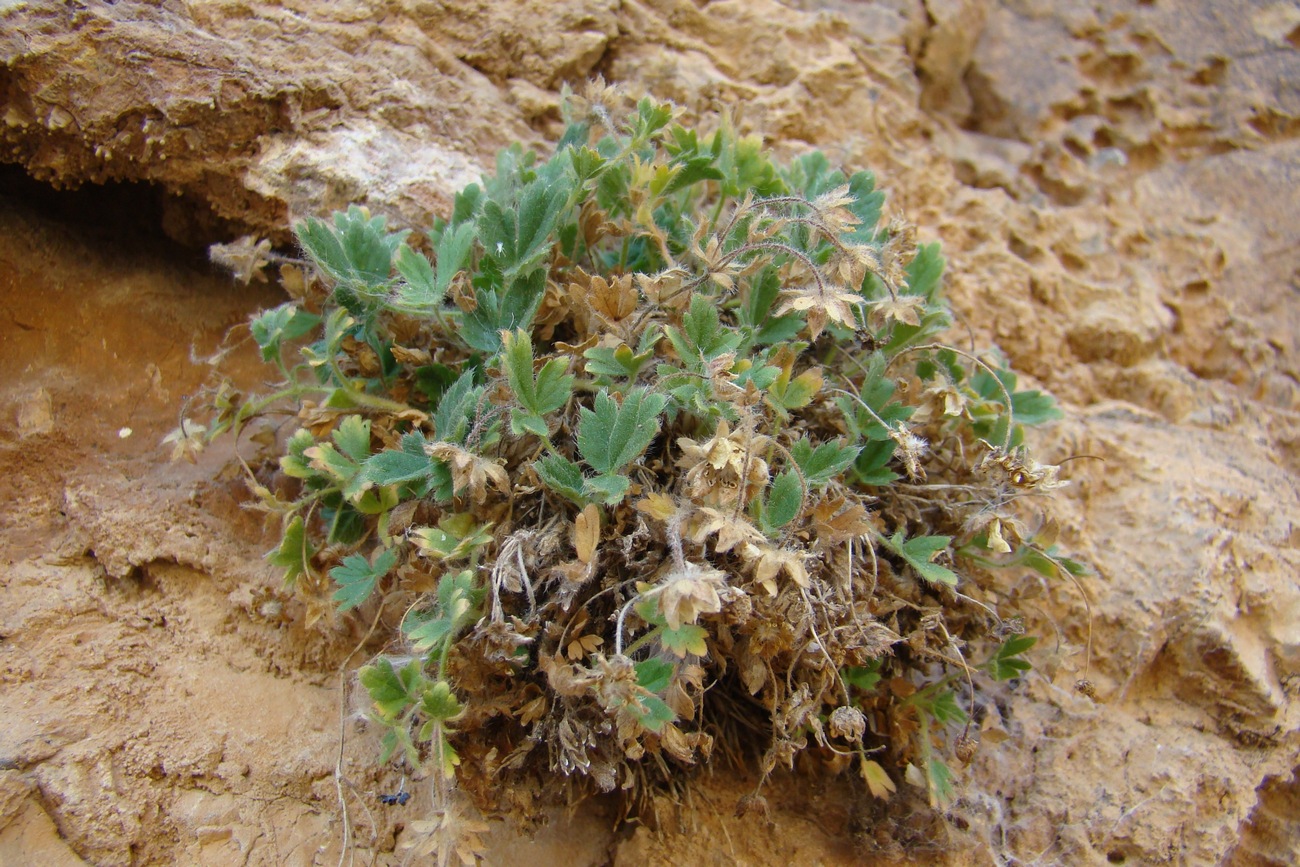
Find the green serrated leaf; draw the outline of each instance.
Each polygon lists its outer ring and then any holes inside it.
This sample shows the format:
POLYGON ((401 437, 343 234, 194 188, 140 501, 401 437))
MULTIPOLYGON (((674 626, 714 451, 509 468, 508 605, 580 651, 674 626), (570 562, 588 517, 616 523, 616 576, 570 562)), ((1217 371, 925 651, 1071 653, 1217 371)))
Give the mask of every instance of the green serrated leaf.
MULTIPOLYGON (((516 399, 530 415, 540 418, 561 408, 568 401, 576 378, 567 373, 569 364, 568 359, 555 358, 548 360, 534 376, 534 358, 530 335, 522 329, 516 332, 502 332, 502 358, 508 382, 516 399)), ((546 436, 546 426, 542 421, 540 436, 546 436)))
POLYGON ((360 554, 355 554, 345 558, 341 564, 331 569, 329 574, 339 586, 332 598, 340 603, 339 611, 344 612, 365 602, 371 594, 378 581, 388 574, 397 563, 397 552, 391 549, 380 552, 373 564, 360 554))
POLYGON ((704 657, 707 653, 707 630, 698 624, 686 623, 675 629, 663 628, 660 633, 659 639, 663 647, 679 657, 684 657, 690 654, 704 657))
POLYGON ((1027 660, 1018 658, 1037 642, 1037 637, 1021 635, 1012 637, 1002 644, 986 666, 994 679, 999 681, 1008 680, 1020 676, 1025 672, 1032 669, 1032 664, 1027 660))
POLYGON ((791 454, 810 487, 817 488, 824 486, 848 469, 856 459, 861 449, 858 447, 842 445, 839 441, 823 443, 814 448, 808 440, 802 439, 795 442, 791 448, 791 454))
POLYGON ((537 269, 526 276, 513 281, 503 293, 495 289, 477 288, 475 292, 476 305, 474 311, 462 314, 461 327, 457 334, 470 347, 489 354, 495 354, 501 347, 501 332, 529 328, 546 291, 546 269, 537 269))
POLYGON ((436 275, 432 266, 424 255, 404 244, 398 248, 394 265, 404 281, 397 286, 396 302, 405 309, 418 310, 428 310, 436 306, 443 299, 436 289, 436 275))
POLYGON ((881 680, 881 675, 879 671, 880 665, 878 661, 874 661, 867 666, 846 666, 840 670, 841 676, 846 685, 854 687, 864 692, 872 692, 881 680))
POLYGON ((371 424, 369 420, 356 415, 350 415, 343 419, 331 436, 340 449, 354 461, 358 463, 365 461, 370 455, 371 424))
POLYGON ((1062 418, 1063 414, 1055 400, 1051 395, 1036 390, 1016 391, 1012 395, 1013 413, 1016 423, 1025 425, 1033 426, 1062 418))
POLYGON ((638 684, 647 691, 653 693, 661 693, 667 689, 676 670, 676 665, 659 657, 652 657, 635 664, 638 684))
POLYGON ((365 463, 363 471, 368 481, 376 485, 384 486, 398 484, 424 478, 430 475, 433 468, 431 460, 423 454, 416 454, 395 450, 386 450, 370 457, 365 463))
POLYGON ((464 713, 464 707, 459 701, 448 682, 444 680, 438 680, 424 694, 419 708, 432 720, 445 723, 454 721, 464 713))
POLYGON ((951 542, 951 536, 921 536, 906 540, 899 530, 892 537, 883 540, 891 550, 901 557, 927 581, 955 586, 958 582, 958 576, 950 570, 932 561, 939 555, 946 550, 951 542))
POLYGON ((768 393, 777 406, 785 410, 797 409, 808 406, 819 391, 824 381, 821 370, 815 368, 804 372, 797 376, 791 378, 788 371, 783 371, 768 388, 768 393))
POLYGON ((968 717, 967 713, 960 706, 957 702, 957 697, 955 692, 951 690, 946 690, 939 693, 931 700, 925 704, 926 708, 937 722, 943 724, 954 723, 964 723, 968 717))
POLYGON ((478 227, 472 222, 463 222, 445 230, 438 239, 436 258, 436 274, 433 293, 435 304, 441 301, 448 290, 455 275, 465 268, 469 260, 478 227))
POLYGON ((658 418, 668 401, 665 396, 648 392, 645 388, 635 388, 628 392, 620 406, 605 390, 596 395, 593 410, 581 408, 578 429, 578 445, 584 460, 601 474, 616 473, 636 459, 649 445, 659 433, 658 418))
POLYGON ((483 389, 474 385, 474 370, 466 370, 444 393, 433 416, 434 431, 440 441, 456 444, 463 443, 471 427, 483 389))
POLYGON ((737 330, 722 327, 714 298, 700 294, 694 297, 688 311, 683 317, 682 328, 666 327, 664 333, 687 368, 698 372, 702 370, 704 363, 728 352, 732 352, 739 346, 743 337, 737 330))
POLYGON ((625 498, 631 483, 628 477, 616 474, 602 474, 584 479, 582 490, 582 497, 589 502, 598 502, 607 505, 617 505, 625 498))
POLYGON ((766 532, 771 535, 777 532, 797 516, 803 503, 803 490, 798 474, 792 470, 786 470, 777 476, 773 482, 766 501, 761 511, 761 523, 766 532))
POLYGON ((323 272, 340 283, 375 288, 383 286, 388 280, 394 255, 408 233, 404 231, 393 234, 386 232, 386 219, 381 216, 372 218, 362 209, 354 205, 345 212, 335 213, 333 226, 311 217, 296 227, 297 236, 307 253, 323 272))
POLYGON ((664 725, 677 719, 676 715, 666 703, 658 697, 653 695, 644 695, 639 697, 640 710, 635 706, 627 708, 634 715, 641 726, 651 732, 657 733, 661 731, 664 725))
POLYGON ((405 710, 418 702, 427 682, 423 673, 421 663, 416 659, 399 669, 395 669, 391 659, 380 656, 374 663, 360 668, 359 680, 367 690, 380 718, 386 721, 396 720, 405 710))
POLYGON ((301 575, 305 574, 308 563, 314 555, 315 550, 306 536, 305 524, 301 516, 295 515, 285 527, 280 545, 275 549, 267 554, 266 558, 271 564, 286 569, 284 579, 287 584, 291 584, 301 575))
POLYGON ((320 316, 299 309, 295 304, 287 303, 263 312, 254 318, 250 324, 250 332, 260 348, 263 360, 269 362, 279 358, 283 341, 296 339, 305 335, 318 326, 322 320, 320 316))
POLYGON ((443 560, 469 559, 479 549, 491 543, 491 522, 479 525, 466 512, 442 518, 437 527, 426 527, 413 530, 410 535, 411 539, 424 554, 443 560))
POLYGON ((534 470, 544 485, 551 490, 565 497, 579 506, 585 506, 589 502, 584 493, 584 479, 581 467, 558 454, 550 454, 533 463, 534 470))
POLYGON ((938 807, 948 804, 953 800, 955 793, 951 769, 941 760, 932 756, 926 764, 926 774, 931 801, 933 806, 938 807))
POLYGON ((401 628, 416 651, 422 653, 438 648, 445 648, 475 616, 475 590, 472 570, 465 570, 455 574, 444 574, 438 583, 438 602, 433 612, 413 612, 404 619, 401 628))

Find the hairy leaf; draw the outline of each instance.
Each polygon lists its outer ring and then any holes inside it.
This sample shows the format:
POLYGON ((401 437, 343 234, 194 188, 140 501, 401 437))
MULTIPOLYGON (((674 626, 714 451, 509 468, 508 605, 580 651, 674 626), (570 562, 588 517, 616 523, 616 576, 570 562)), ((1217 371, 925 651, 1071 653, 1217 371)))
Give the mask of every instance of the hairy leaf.
POLYGON ((348 557, 339 565, 330 570, 330 575, 339 586, 332 598, 340 603, 339 611, 344 612, 365 602, 372 593, 377 582, 389 573, 397 561, 397 552, 391 548, 381 552, 372 563, 359 553, 348 557))
POLYGON ((903 532, 899 531, 889 538, 881 537, 890 550, 902 558, 910 565, 925 579, 933 583, 941 583, 955 586, 958 582, 958 576, 949 569, 933 562, 938 555, 946 550, 951 542, 951 536, 920 536, 905 540, 903 532))
POLYGON ((277 548, 267 554, 266 558, 271 564, 285 569, 284 581, 288 584, 293 584, 295 580, 306 572, 307 565, 316 551, 306 536, 305 525, 302 517, 296 514, 285 527, 280 544, 277 548))
POLYGON ((665 396, 651 393, 643 388, 635 388, 626 395, 621 405, 605 391, 596 394, 593 410, 581 408, 578 430, 578 444, 584 460, 601 474, 616 473, 634 460, 648 447, 659 431, 658 417, 668 401, 665 396))
POLYGON ((1037 641, 1037 637, 1021 635, 1011 637, 999 647, 994 656, 986 666, 994 679, 1000 681, 1018 677, 1032 668, 1032 663, 1019 657, 1031 648, 1037 641))
POLYGON ((858 447, 842 445, 838 442, 822 443, 815 448, 804 438, 792 444, 791 453, 809 486, 813 488, 823 487, 833 479, 839 476, 854 462, 860 451, 858 447))
POLYGON ((584 479, 581 468, 561 455, 551 454, 540 459, 533 464, 534 470, 545 486, 580 506, 585 506, 588 502, 584 492, 584 479))

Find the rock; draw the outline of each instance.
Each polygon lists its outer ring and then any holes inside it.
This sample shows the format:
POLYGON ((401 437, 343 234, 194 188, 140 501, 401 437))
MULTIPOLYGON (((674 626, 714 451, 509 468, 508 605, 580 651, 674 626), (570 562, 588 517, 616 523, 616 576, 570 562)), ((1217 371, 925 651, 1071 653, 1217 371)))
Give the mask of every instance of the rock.
MULTIPOLYGON (((795 2, 385 0, 62 3, 0 2, 0 158, 57 187, 141 180, 165 195, 164 225, 192 245, 253 234, 286 243, 292 220, 356 202, 419 230, 512 139, 542 147, 555 136, 560 85, 592 74, 675 100, 687 115, 712 120, 722 109, 788 154, 819 146, 835 160, 877 171, 895 209, 944 246, 960 341, 1001 348, 1025 377, 1063 398, 1070 420, 1038 435, 1043 458, 1063 461, 1073 482, 1057 502, 1065 546, 1098 567, 1081 581, 1019 587, 1033 597, 1043 652, 1001 721, 1009 738, 981 748, 952 809, 968 827, 947 837, 953 863, 1057 858, 1072 863, 1285 863, 1300 846, 1294 821, 1300 669, 1297 533, 1300 223, 1295 188, 1298 57, 1293 2, 1051 3, 1040 0, 911 0, 795 2), (1073 692, 1091 630, 1097 705, 1073 692)), ((6 794, 0 856, 42 860, 56 831, 96 864, 148 859, 191 863, 338 860, 334 765, 338 667, 360 635, 314 633, 270 615, 258 524, 220 486, 198 487, 220 464, 162 469, 150 449, 176 421, 161 395, 190 393, 202 377, 167 361, 264 303, 146 249, 87 246, 85 223, 55 229, 10 201, 0 202, 0 288, 9 320, 0 356, 12 409, 0 424, 22 450, 0 453, 17 493, 0 527, 6 565, 1 710, 10 760, 39 776, 44 808, 28 807, 27 789, 6 794)), ((804 835, 755 834, 700 812, 694 831, 615 842, 590 830, 583 849, 556 847, 574 857, 659 855, 694 864, 736 845, 749 860, 832 861, 855 827, 881 828, 823 791, 816 823, 772 797, 772 814, 804 835)), ((346 772, 365 797, 400 784, 370 767, 372 745, 350 727, 346 772)), ((722 814, 751 787, 710 779, 722 814)), ((381 817, 380 847, 394 841, 396 817, 381 817)), ((524 844, 497 841, 517 861, 524 844)))

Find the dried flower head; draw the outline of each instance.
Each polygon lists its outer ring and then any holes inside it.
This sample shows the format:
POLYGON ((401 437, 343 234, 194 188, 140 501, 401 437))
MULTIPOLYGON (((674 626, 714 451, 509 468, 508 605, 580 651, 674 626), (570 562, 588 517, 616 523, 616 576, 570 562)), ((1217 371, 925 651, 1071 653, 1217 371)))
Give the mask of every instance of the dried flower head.
POLYGON ((670 629, 676 630, 686 623, 695 623, 700 615, 720 612, 723 605, 718 592, 726 586, 725 573, 713 568, 688 562, 680 567, 674 566, 664 573, 658 586, 659 607, 670 629))
POLYGON ((436 442, 425 445, 425 452, 431 457, 444 461, 450 467, 455 491, 466 491, 474 504, 481 504, 485 501, 489 482, 503 493, 509 494, 511 488, 509 478, 504 468, 498 463, 475 454, 457 445, 444 442, 436 442))
POLYGON ((678 467, 686 470, 685 479, 686 492, 693 499, 713 505, 723 506, 735 504, 739 497, 746 502, 767 485, 769 478, 769 465, 759 456, 771 442, 768 437, 754 434, 742 428, 733 432, 725 419, 719 422, 714 435, 703 443, 684 437, 677 440, 683 454, 677 461, 678 467))
POLYGON ((840 737, 855 743, 860 743, 866 731, 866 717, 859 709, 849 706, 842 706, 835 709, 831 714, 828 727, 828 733, 833 737, 840 737))
POLYGON ((776 310, 777 316, 792 312, 804 312, 810 336, 814 341, 822 332, 828 323, 833 321, 852 330, 857 328, 855 310, 864 300, 861 295, 821 279, 801 287, 782 292, 782 305, 776 310))

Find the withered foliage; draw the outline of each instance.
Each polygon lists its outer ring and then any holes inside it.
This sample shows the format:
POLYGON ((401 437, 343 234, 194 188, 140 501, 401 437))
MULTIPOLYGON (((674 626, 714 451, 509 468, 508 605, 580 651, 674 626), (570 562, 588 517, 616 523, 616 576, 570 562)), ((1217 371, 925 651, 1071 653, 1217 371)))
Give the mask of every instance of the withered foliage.
POLYGON ((882 197, 866 171, 846 176, 814 153, 781 167, 725 123, 707 136, 674 124, 672 108, 643 99, 617 124, 619 94, 600 87, 571 103, 571 128, 546 163, 514 149, 502 154, 496 175, 466 189, 428 236, 429 259, 412 240, 359 208, 297 230, 315 275, 298 300, 257 317, 251 331, 286 380, 280 392, 254 400, 222 390, 206 429, 191 422, 173 439, 181 453, 289 403, 297 421, 272 480, 265 467, 255 487, 262 507, 282 520, 283 542, 270 556, 325 624, 354 608, 368 623, 379 610, 405 613, 389 647, 359 673, 384 734, 384 755, 455 781, 485 810, 516 813, 595 790, 643 795, 645 785, 722 754, 771 772, 812 747, 856 765, 871 793, 887 799, 905 779, 924 788, 936 804, 951 796, 950 748, 965 762, 976 750, 968 715, 986 684, 1023 675, 1032 642, 1012 628, 1011 566, 1062 576, 1082 567, 1058 554, 1029 498, 1059 487, 1058 471, 1031 458, 1021 428, 1056 416, 1050 397, 1018 386, 995 352, 967 353, 939 341, 951 318, 941 292, 939 252, 898 219, 881 226, 882 197))

